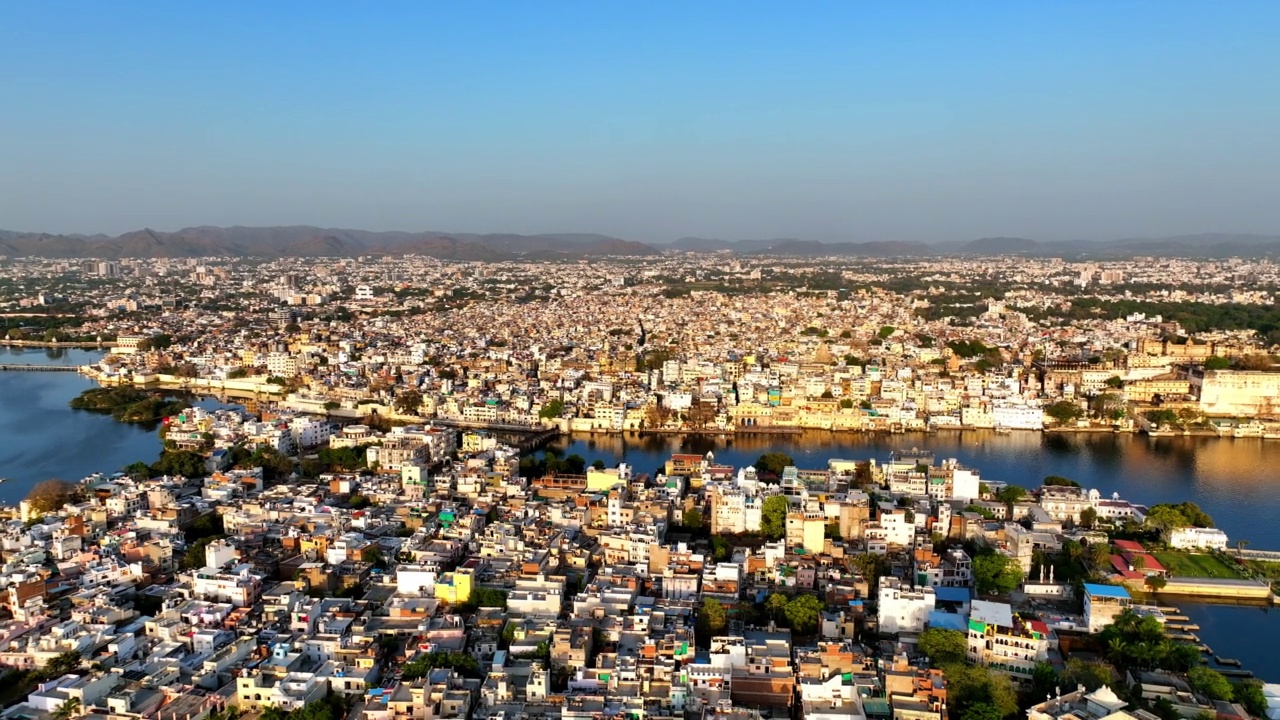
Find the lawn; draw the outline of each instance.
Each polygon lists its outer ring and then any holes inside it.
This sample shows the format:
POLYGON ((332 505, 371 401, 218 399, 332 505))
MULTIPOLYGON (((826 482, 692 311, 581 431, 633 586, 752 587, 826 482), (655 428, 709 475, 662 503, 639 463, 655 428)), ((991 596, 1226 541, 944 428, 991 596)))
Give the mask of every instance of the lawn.
POLYGON ((1243 578, 1239 571, 1210 554, 1196 554, 1174 551, 1161 551, 1152 553, 1160 563, 1175 577, 1243 578))

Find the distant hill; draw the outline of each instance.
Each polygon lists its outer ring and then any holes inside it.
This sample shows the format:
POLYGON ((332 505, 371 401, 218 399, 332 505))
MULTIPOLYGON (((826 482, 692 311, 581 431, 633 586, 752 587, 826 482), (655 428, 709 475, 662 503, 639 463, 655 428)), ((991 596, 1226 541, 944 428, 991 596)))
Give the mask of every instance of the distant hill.
POLYGON ((977 254, 992 255, 1027 253, 1035 252, 1040 246, 1036 241, 1030 239, 1013 237, 991 237, 982 238, 965 243, 962 247, 963 252, 977 254))
POLYGON ((730 252, 741 255, 768 255, 788 257, 911 257, 953 255, 1057 257, 1071 259, 1119 259, 1141 256, 1204 258, 1280 256, 1280 236, 1218 233, 1109 240, 1038 241, 1019 237, 995 237, 932 243, 893 241, 851 242, 823 242, 790 238, 735 240, 683 237, 667 245, 652 245, 601 234, 577 233, 536 234, 373 231, 298 225, 269 227, 190 227, 169 233, 146 228, 116 236, 34 233, 0 230, 0 255, 57 258, 183 258, 213 256, 270 257, 340 257, 415 254, 456 261, 552 260, 602 256, 656 256, 665 251, 700 252, 730 252))
POLYGON ((650 245, 608 236, 591 234, 545 234, 537 235, 424 232, 383 232, 303 226, 261 227, 221 227, 201 226, 165 233, 147 228, 113 237, 101 236, 57 235, 0 231, 0 254, 57 258, 183 258, 213 256, 293 257, 346 257, 369 254, 417 254, 443 259, 467 261, 494 261, 536 256, 567 258, 616 255, 637 256, 657 255, 661 252, 650 245))
POLYGON ((1129 238, 1101 241, 1096 240, 1042 241, 1018 237, 990 237, 967 241, 947 241, 927 244, 914 242, 885 241, 879 242, 825 242, 798 240, 725 240, 688 237, 679 239, 667 247, 677 250, 700 252, 730 251, 739 254, 772 255, 799 257, 849 256, 854 257, 891 257, 963 255, 995 256, 1008 255, 1078 259, 1121 259, 1140 256, 1207 258, 1280 256, 1280 235, 1200 234, 1152 238, 1129 238))

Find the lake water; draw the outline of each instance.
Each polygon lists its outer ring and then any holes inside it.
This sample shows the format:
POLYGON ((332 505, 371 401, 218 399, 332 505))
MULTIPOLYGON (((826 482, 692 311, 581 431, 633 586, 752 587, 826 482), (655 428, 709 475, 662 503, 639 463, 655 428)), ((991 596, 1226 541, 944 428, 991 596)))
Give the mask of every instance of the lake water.
MULTIPOLYGON (((68 402, 85 390, 97 386, 92 380, 74 372, 0 371, 0 478, 6 478, 0 486, 0 503, 17 504, 37 482, 52 478, 77 481, 96 472, 112 473, 138 460, 150 463, 158 458, 161 446, 156 427, 115 422, 109 415, 70 408, 68 402)), ((95 363, 101 356, 101 352, 75 349, 21 349, 0 346, 0 364, 62 365, 74 367, 95 363)), ((218 407, 215 401, 199 401, 203 407, 218 407)))
MULTIPOLYGON (((980 471, 982 477, 1034 488, 1048 475, 1066 476, 1107 496, 1116 492, 1132 502, 1146 504, 1191 500, 1201 506, 1232 539, 1248 539, 1254 549, 1280 549, 1280 442, 1255 439, 1184 438, 1149 438, 1137 435, 1091 434, 1053 435, 1031 432, 1000 434, 979 431, 894 435, 842 434, 810 432, 794 435, 764 435, 721 438, 702 436, 630 436, 579 435, 559 441, 557 448, 611 465, 624 460, 641 472, 655 472, 673 452, 714 453, 717 462, 735 466, 751 464, 764 452, 779 451, 792 456, 801 468, 824 468, 829 458, 886 460, 892 451, 917 448, 934 452, 936 459, 953 458, 980 471)), ((1280 662, 1272 649, 1280 645, 1280 608, 1204 605, 1178 599, 1177 606, 1202 628, 1196 634, 1220 656, 1241 660, 1244 668, 1269 681, 1280 681, 1280 662)))
MULTIPOLYGON (((1001 435, 979 432, 887 436, 814 432, 796 435, 719 438, 667 436, 577 436, 560 441, 561 449, 612 464, 625 460, 642 472, 652 472, 674 452, 715 453, 717 461, 737 466, 752 463, 761 453, 775 450, 791 454, 801 467, 824 467, 828 458, 886 459, 891 451, 918 447, 978 469, 984 477, 1034 487, 1047 475, 1062 475, 1107 494, 1118 492, 1128 500, 1145 504, 1191 500, 1199 504, 1233 539, 1248 539, 1254 548, 1280 550, 1280 441, 1203 438, 1160 438, 1112 434, 1052 435, 1024 432, 1001 435)), ((155 430, 118 422, 106 415, 69 409, 68 401, 95 383, 72 372, 0 372, 0 478, 0 502, 17 503, 37 481, 55 477, 74 481, 96 472, 114 472, 137 460, 152 462, 158 455, 161 443, 155 430)), ((1240 659, 1246 668, 1269 680, 1280 680, 1280 665, 1271 649, 1280 645, 1280 611, 1262 608, 1197 605, 1180 600, 1179 607, 1202 627, 1199 636, 1222 656, 1240 659)), ((82 350, 37 350, 0 347, 0 363, 83 365, 97 361, 101 353, 82 350)))

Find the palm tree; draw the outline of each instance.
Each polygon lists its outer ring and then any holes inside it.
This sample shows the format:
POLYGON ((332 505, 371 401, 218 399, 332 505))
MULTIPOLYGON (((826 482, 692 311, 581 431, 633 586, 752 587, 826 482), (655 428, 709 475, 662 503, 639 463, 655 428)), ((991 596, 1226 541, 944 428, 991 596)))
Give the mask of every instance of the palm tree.
POLYGON ((69 698, 61 704, 58 707, 52 714, 53 720, 69 720, 79 714, 81 702, 78 698, 69 698))
POLYGON ((1144 570, 1146 566, 1145 556, 1141 555, 1137 555, 1132 558, 1131 565, 1134 571, 1140 572, 1144 570))
POLYGON ((1111 548, 1107 543, 1099 542, 1095 542, 1089 546, 1089 555, 1095 566, 1104 567, 1109 563, 1111 555, 1111 548))
POLYGON ((1124 640, 1118 637, 1113 638, 1109 641, 1106 654, 1108 658, 1113 664, 1120 665, 1122 664, 1128 652, 1128 647, 1124 640))

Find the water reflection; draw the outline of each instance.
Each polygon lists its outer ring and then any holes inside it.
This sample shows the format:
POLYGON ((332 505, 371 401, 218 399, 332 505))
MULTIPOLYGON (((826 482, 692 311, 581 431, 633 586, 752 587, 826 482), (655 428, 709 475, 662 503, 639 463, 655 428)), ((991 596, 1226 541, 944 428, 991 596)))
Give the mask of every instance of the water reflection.
POLYGON ((1116 491, 1129 500, 1145 504, 1190 500, 1201 505, 1231 537, 1248 539, 1257 547, 1280 549, 1280 530, 1273 521, 1280 506, 1280 441, 1240 440, 1197 437, 1149 438, 1137 435, 1105 433, 1059 434, 1020 432, 1001 434, 980 431, 927 434, 879 435, 809 431, 791 435, 692 436, 672 435, 576 435, 558 442, 560 447, 589 460, 601 459, 611 464, 625 460, 644 473, 661 465, 673 453, 715 453, 717 461, 737 466, 749 464, 764 452, 779 451, 791 455, 802 467, 823 467, 830 457, 885 460, 893 450, 926 449, 940 459, 953 458, 979 470, 984 478, 1035 486, 1047 475, 1065 476, 1109 495, 1116 491))

